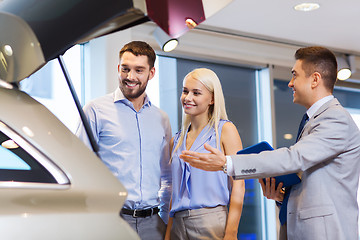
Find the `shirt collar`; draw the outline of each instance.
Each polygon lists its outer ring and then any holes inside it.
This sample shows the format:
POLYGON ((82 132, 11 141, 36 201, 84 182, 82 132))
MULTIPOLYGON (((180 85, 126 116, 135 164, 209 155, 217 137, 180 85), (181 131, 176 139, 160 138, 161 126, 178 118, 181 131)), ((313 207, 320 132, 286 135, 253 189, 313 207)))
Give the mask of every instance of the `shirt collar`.
POLYGON ((124 100, 126 99, 123 94, 119 87, 117 87, 114 94, 114 98, 113 101, 115 102, 119 101, 124 100))
MULTIPOLYGON (((127 102, 125 103, 130 103, 130 102, 123 94, 119 87, 117 87, 114 93, 114 100, 113 98, 114 103, 118 101, 127 102)), ((145 100, 143 106, 149 106, 149 107, 151 106, 151 102, 149 98, 146 93, 145 98, 145 100)))
POLYGON ((319 110, 322 105, 329 101, 333 99, 335 97, 332 95, 328 95, 330 96, 327 96, 319 100, 312 105, 306 112, 309 118, 309 119, 315 114, 317 110, 319 110))

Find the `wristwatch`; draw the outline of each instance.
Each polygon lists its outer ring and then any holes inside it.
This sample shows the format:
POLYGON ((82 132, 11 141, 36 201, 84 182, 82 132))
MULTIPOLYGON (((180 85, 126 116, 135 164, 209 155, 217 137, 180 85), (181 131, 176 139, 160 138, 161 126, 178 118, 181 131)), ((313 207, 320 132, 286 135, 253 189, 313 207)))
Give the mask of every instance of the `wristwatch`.
POLYGON ((227 174, 227 162, 225 162, 225 163, 222 167, 223 172, 226 174, 227 174))

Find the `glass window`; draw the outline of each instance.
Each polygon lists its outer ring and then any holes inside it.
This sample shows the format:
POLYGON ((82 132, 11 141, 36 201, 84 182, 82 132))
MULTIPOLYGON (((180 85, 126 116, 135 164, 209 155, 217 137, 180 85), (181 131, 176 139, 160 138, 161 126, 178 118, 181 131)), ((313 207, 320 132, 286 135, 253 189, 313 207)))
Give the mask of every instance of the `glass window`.
MULTIPOLYGON (((35 73, 28 78, 21 81, 20 84, 20 88, 45 106, 74 133, 78 124, 79 115, 64 76, 57 58, 48 63, 35 73)), ((81 72, 81 45, 76 45, 68 50, 63 57, 73 85, 77 93, 79 99, 81 99, 81 81, 82 77, 81 72)))
MULTIPOLYGON (((360 90, 358 89, 340 88, 336 88, 334 91, 335 98, 336 96, 340 102, 345 108, 345 109, 349 111, 355 122, 359 128, 360 130, 360 90)), ((360 209, 360 187, 359 185, 358 194, 358 203, 360 209)), ((360 238, 360 221, 358 218, 359 236, 359 240, 360 238)))
MULTIPOLYGON (((288 81, 280 80, 274 80, 274 91, 275 107, 276 129, 276 144, 277 148, 282 147, 288 147, 295 143, 297 132, 297 127, 299 124, 303 115, 306 111, 306 108, 298 104, 293 103, 293 96, 292 90, 288 86, 288 81)), ((339 87, 335 87, 333 94, 337 98, 344 108, 354 112, 354 117, 356 117, 355 112, 360 109, 360 104, 359 106, 360 98, 360 91, 357 89, 343 88, 339 87)))
MULTIPOLYGON (((182 59, 177 59, 177 65, 178 93, 177 95, 179 99, 182 91, 182 82, 187 73, 196 68, 205 67, 214 71, 218 76, 221 82, 225 98, 226 107, 229 119, 236 125, 242 139, 244 147, 246 147, 257 143, 257 122, 256 99, 256 88, 255 84, 256 70, 234 66, 205 62, 182 59)), ((181 125, 182 108, 179 101, 178 110, 179 122, 181 125)))
MULTIPOLYGON (((306 110, 305 108, 299 105, 292 102, 292 90, 287 87, 288 81, 278 80, 274 80, 275 111, 276 117, 276 134, 277 147, 288 147, 294 144, 297 132, 297 127, 302 117, 306 110)), ((348 110, 351 115, 360 128, 360 90, 340 87, 335 86, 333 95, 337 98, 344 108, 348 110)), ((360 207, 360 187, 359 185, 358 194, 358 203, 360 207)), ((359 222, 359 233, 360 231, 360 220, 359 222)))
POLYGON ((57 183, 57 181, 51 173, 35 159, 33 155, 28 152, 29 150, 36 153, 36 150, 28 144, 19 136, 7 128, 6 125, 0 122, 0 144, 1 142, 0 151, 0 181, 7 182, 25 182, 48 183, 57 183), (12 138, 3 132, 11 132, 12 138), (17 141, 12 139, 16 137, 17 141), (27 149, 25 151, 24 147, 27 149), (21 144, 18 142, 22 142, 21 144))
POLYGON ((276 148, 284 147, 288 147, 294 144, 296 140, 297 132, 298 131, 297 126, 299 125, 303 115, 306 111, 306 108, 300 105, 293 103, 292 88, 291 90, 288 86, 289 81, 279 80, 274 79, 274 90, 275 112, 276 138, 276 148))
POLYGON ((15 150, 19 147, 13 140, 8 138, 0 132, 0 140, 1 144, 0 149, 0 169, 17 170, 31 170, 31 167, 24 161, 16 155, 15 150))
MULTIPOLYGON (((180 128, 182 115, 182 108, 179 100, 182 90, 182 83, 186 74, 196 68, 205 67, 214 71, 218 76, 221 82, 225 98, 226 107, 229 118, 237 127, 243 142, 243 146, 246 147, 257 143, 258 132, 257 127, 256 92, 256 70, 253 69, 215 63, 176 58, 163 57, 159 56, 159 63, 160 107, 165 106, 171 120, 174 115, 178 118, 177 122, 178 126, 172 124, 173 132, 177 132, 180 128), (172 107, 168 106, 171 102, 172 107), (171 91, 171 96, 168 95, 171 91)), ((251 179, 245 181, 246 189, 244 201, 244 205, 238 235, 238 239, 244 239, 249 240, 258 239, 262 239, 261 214, 261 204, 262 194, 259 190, 257 180, 251 179)))
POLYGON ((0 153, 0 169, 19 170, 31 170, 30 166, 25 162, 19 158, 16 154, 14 149, 14 145, 17 145, 10 139, 1 142, 0 153))

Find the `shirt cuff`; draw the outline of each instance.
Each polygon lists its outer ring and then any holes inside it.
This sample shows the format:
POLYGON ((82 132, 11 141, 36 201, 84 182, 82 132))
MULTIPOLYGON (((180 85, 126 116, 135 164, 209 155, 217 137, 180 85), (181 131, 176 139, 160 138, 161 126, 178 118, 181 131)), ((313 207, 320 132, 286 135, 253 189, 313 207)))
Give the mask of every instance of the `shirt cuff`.
POLYGON ((226 156, 227 166, 227 172, 228 176, 232 176, 236 175, 234 173, 233 163, 232 160, 230 156, 226 156))

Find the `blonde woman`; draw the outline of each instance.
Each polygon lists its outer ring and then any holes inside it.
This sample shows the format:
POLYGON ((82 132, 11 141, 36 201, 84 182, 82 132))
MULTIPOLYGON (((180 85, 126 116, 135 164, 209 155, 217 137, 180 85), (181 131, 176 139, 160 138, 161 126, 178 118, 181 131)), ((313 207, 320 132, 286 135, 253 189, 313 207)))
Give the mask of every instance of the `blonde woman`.
POLYGON ((245 185, 243 180, 234 180, 222 171, 208 172, 194 168, 180 159, 179 156, 183 150, 190 150, 200 152, 207 152, 204 147, 205 143, 217 148, 227 155, 232 155, 242 148, 242 142, 235 125, 227 119, 224 98, 220 82, 216 74, 211 70, 204 68, 192 70, 183 80, 183 91, 180 99, 183 107, 183 114, 182 129, 172 138, 172 156, 171 160, 173 187, 170 216, 165 239, 237 239, 238 227, 242 211, 245 185))

